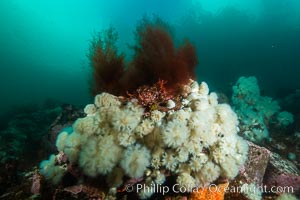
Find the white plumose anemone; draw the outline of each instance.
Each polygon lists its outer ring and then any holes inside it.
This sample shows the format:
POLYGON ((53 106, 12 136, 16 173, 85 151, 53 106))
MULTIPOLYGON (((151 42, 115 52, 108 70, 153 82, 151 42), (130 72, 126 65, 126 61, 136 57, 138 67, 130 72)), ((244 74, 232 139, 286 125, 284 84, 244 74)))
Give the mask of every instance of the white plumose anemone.
POLYGON ((162 138, 165 144, 169 147, 176 148, 178 147, 186 141, 189 135, 189 132, 187 126, 183 124, 176 121, 170 121, 162 130, 162 138))
POLYGON ((139 144, 135 144, 137 145, 130 146, 124 153, 123 158, 121 161, 121 166, 125 172, 129 177, 136 178, 142 177, 146 169, 150 164, 150 160, 151 156, 149 150, 145 147, 144 147, 139 144))

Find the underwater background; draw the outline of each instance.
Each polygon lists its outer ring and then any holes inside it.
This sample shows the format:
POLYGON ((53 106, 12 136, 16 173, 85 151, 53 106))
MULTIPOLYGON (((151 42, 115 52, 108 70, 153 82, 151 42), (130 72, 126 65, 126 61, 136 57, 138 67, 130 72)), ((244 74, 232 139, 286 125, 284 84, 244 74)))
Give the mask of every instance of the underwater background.
POLYGON ((75 104, 85 104, 91 100, 89 89, 90 69, 88 65, 87 53, 92 34, 111 25, 116 28, 119 34, 118 47, 130 57, 130 50, 127 46, 133 43, 133 32, 138 21, 145 15, 156 15, 169 23, 174 30, 175 39, 181 40, 187 38, 196 46, 199 62, 197 69, 198 81, 208 81, 210 87, 214 90, 230 93, 231 87, 239 76, 255 75, 258 79, 261 87, 265 93, 272 96, 299 88, 300 56, 300 2, 296 0, 276 1, 266 0, 188 0, 142 1, 134 0, 124 1, 120 0, 108 1, 95 0, 87 1, 71 1, 5 0, 0 2, 0 20, 1 24, 0 41, 0 85, 1 101, 0 108, 2 112, 6 111, 15 106, 26 104, 40 104, 50 98, 61 102, 75 104))
POLYGON ((88 0, 44 0, 0 0, 0 194, 0 199, 164 199, 199 200, 203 199, 298 200, 300 196, 300 0, 294 0, 125 0, 88 0), (138 191, 139 186, 144 185, 139 189, 152 188, 153 184, 165 187, 192 187, 198 191, 185 191, 178 194, 174 190, 166 193, 159 191, 138 191), (209 190, 212 185, 218 188, 245 188, 243 192, 214 192, 209 190), (277 187, 278 191, 271 191, 272 187, 277 187))

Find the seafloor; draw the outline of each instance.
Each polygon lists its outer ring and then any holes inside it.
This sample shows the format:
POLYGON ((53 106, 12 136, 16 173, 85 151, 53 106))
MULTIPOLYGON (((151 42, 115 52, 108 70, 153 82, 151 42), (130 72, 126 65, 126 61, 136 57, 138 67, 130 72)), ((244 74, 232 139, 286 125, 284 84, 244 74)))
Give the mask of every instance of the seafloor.
MULTIPOLYGON (((83 108, 70 105, 62 105, 53 101, 47 101, 42 107, 30 106, 21 107, 6 114, 5 119, 1 121, 1 147, 0 151, 1 155, 0 182, 0 199, 104 199, 107 192, 106 187, 101 181, 101 176, 98 181, 86 179, 80 184, 76 183, 73 176, 65 176, 61 184, 55 187, 51 184, 40 175, 38 167, 41 160, 47 158, 50 153, 56 153, 55 140, 57 134, 65 128, 70 127, 77 118, 84 117, 83 108)), ((265 140, 258 145, 248 141, 249 147, 249 151, 248 160, 236 178, 230 182, 230 186, 238 185, 242 181, 254 181, 267 186, 280 186, 285 185, 294 187, 294 192, 299 198, 300 178, 300 113, 299 106, 300 98, 294 97, 292 100, 286 101, 282 98, 281 106, 296 113, 294 116, 294 124, 284 129, 273 126, 270 127, 270 136, 273 140, 265 140)), ((155 195, 150 199, 202 199, 195 197, 191 197, 190 194, 173 194, 171 193, 164 196, 159 195, 155 195)), ((224 199, 249 199, 241 194, 229 192, 225 194, 224 199)), ((137 196, 122 191, 117 195, 118 199, 137 199, 137 196)), ((262 199, 276 199, 280 193, 262 193, 262 199)), ((166 184, 171 184, 173 179, 170 179, 166 184)), ((219 199, 216 197, 207 197, 205 198, 219 199)), ((218 179, 219 183, 223 181, 218 179)))

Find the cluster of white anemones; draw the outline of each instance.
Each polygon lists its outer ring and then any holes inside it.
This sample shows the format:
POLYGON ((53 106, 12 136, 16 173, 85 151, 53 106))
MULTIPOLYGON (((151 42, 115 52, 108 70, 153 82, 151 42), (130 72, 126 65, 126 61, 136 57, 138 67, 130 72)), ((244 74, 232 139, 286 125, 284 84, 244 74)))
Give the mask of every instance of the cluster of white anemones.
POLYGON ((278 102, 269 97, 265 96, 261 96, 259 86, 256 77, 252 76, 248 77, 240 77, 236 83, 233 87, 233 92, 232 99, 233 107, 239 118, 241 122, 240 125, 243 131, 243 135, 249 140, 255 142, 259 142, 264 139, 269 137, 268 127, 267 124, 275 123, 278 127, 285 127, 293 123, 294 119, 292 114, 286 111, 280 112, 280 107, 278 102))
MULTIPOLYGON (((218 104, 217 93, 210 93, 207 85, 204 81, 199 85, 195 80, 185 87, 186 96, 181 99, 181 109, 164 112, 153 110, 148 117, 143 116, 144 109, 133 99, 129 102, 123 103, 115 96, 105 93, 96 96, 94 104, 87 105, 84 110, 87 116, 77 120, 74 124, 72 133, 63 132, 59 134, 56 145, 59 151, 63 151, 72 163, 77 163, 86 175, 93 177, 106 174, 108 183, 111 188, 120 186, 124 175, 134 178, 144 177, 145 185, 158 184, 164 184, 165 176, 162 171, 170 171, 172 175, 177 176, 177 185, 189 188, 204 186, 215 180, 220 176, 232 179, 238 174, 239 167, 244 163, 247 157, 248 147, 246 142, 237 135, 238 127, 237 117, 228 104, 218 104)), ((41 166, 41 172, 49 175, 49 167, 45 168, 49 161, 44 161, 41 166)), ((151 190, 147 192, 143 191, 140 195, 141 199, 152 196, 151 190)), ((171 99, 168 104, 176 104, 171 99)))

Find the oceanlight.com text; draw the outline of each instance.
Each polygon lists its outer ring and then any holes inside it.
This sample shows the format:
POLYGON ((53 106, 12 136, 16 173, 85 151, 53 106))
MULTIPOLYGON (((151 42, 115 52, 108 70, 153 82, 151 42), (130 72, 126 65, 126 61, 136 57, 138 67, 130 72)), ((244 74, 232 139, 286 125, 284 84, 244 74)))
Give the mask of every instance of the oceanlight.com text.
POLYGON ((218 185, 212 184, 204 188, 200 187, 195 187, 181 186, 178 184, 172 185, 174 186, 169 186, 157 184, 149 184, 151 185, 142 184, 130 185, 130 184, 125 186, 125 191, 128 192, 139 192, 137 193, 143 192, 160 194, 164 195, 170 192, 177 193, 185 193, 196 192, 205 189, 211 191, 209 192, 236 193, 293 193, 295 189, 291 186, 274 186, 270 188, 267 188, 267 186, 257 186, 245 184, 246 185, 235 187, 236 186, 219 187, 218 185))

